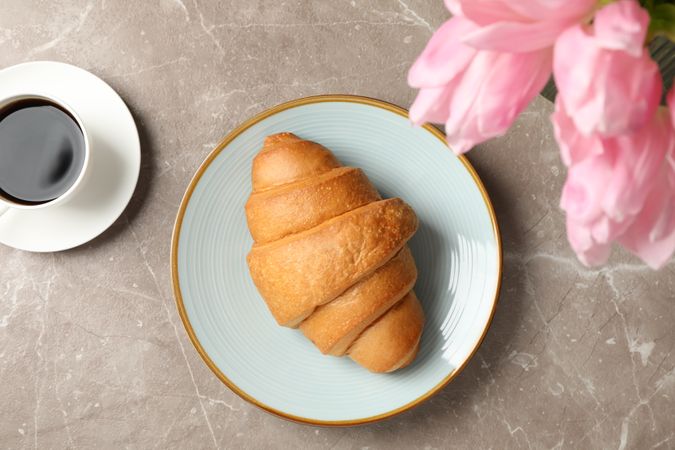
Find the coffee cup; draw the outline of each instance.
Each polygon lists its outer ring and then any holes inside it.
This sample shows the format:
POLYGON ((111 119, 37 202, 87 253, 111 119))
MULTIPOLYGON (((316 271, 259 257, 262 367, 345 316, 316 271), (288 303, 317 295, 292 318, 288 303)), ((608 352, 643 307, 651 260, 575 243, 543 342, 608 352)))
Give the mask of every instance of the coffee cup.
POLYGON ((90 139, 82 122, 75 111, 64 102, 51 95, 28 93, 13 96, 0 100, 0 216, 11 209, 29 210, 52 207, 69 199, 81 188, 90 164, 91 150, 90 139))

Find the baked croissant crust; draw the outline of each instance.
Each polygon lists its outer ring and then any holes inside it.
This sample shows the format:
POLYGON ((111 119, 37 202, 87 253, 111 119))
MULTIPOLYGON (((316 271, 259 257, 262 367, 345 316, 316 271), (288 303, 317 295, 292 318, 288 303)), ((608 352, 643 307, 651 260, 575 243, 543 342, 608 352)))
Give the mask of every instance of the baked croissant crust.
POLYGON ((331 152, 319 144, 301 139, 289 132, 268 136, 253 162, 252 181, 253 190, 246 204, 247 223, 254 242, 247 259, 251 277, 275 319, 281 326, 298 327, 323 353, 337 356, 348 355, 359 364, 374 372, 388 372, 407 366, 416 356, 425 318, 420 303, 412 291, 418 273, 407 243, 418 227, 418 220, 412 208, 399 198, 382 199, 361 169, 342 166, 331 152))

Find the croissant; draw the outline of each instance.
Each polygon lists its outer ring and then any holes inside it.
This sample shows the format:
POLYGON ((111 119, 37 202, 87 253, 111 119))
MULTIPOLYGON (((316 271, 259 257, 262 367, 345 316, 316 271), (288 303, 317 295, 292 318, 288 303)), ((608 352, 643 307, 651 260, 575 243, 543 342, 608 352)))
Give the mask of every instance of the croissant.
POLYGON ((413 361, 417 353, 424 323, 424 315, 420 304, 412 289, 418 276, 415 262, 406 244, 418 227, 418 220, 412 208, 399 198, 382 199, 363 171, 357 168, 342 166, 332 153, 320 144, 301 139, 290 132, 268 136, 252 164, 252 192, 245 206, 248 226, 254 242, 247 259, 251 277, 273 316, 280 325, 299 329, 325 354, 351 357, 354 361, 373 372, 388 372, 404 367, 413 361))

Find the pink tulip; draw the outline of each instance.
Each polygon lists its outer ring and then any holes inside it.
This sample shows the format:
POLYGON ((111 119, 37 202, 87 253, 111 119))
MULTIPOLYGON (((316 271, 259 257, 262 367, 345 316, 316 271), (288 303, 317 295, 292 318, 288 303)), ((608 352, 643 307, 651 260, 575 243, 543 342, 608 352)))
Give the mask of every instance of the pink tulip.
POLYGON ((592 28, 578 24, 569 28, 556 40, 553 67, 560 98, 579 131, 585 135, 599 134, 603 136, 613 136, 637 130, 651 119, 658 106, 662 88, 658 67, 643 48, 649 19, 648 13, 633 0, 621 0, 606 6, 597 13, 592 28))
POLYGON ((550 76, 552 68, 552 47, 555 40, 565 28, 584 20, 594 9, 597 0, 445 0, 446 6, 455 16, 437 30, 411 69, 408 77, 409 85, 421 89, 410 111, 411 120, 417 124, 428 122, 444 122, 448 142, 455 152, 464 153, 478 143, 503 134, 544 86, 550 76))
POLYGON ((467 33, 478 28, 474 23, 461 16, 455 16, 438 29, 409 72, 408 81, 411 86, 421 89, 410 111, 410 119, 417 124, 428 122, 445 122, 445 129, 449 145, 458 153, 464 153, 475 145, 488 139, 503 134, 528 104, 541 90, 550 76, 552 56, 550 49, 524 53, 506 53, 477 50, 462 43, 460 38, 467 33))
POLYGON ((668 94, 669 111, 658 110, 662 87, 658 68, 644 48, 650 17, 636 0, 618 0, 598 9, 598 0, 444 0, 453 15, 433 36, 409 72, 409 85, 421 89, 409 113, 414 124, 444 121, 448 143, 459 154, 479 143, 503 134, 538 93, 553 71, 559 92, 552 119, 563 162, 569 168, 560 206, 565 210, 568 239, 581 261, 588 265, 602 264, 608 259, 614 242, 619 243, 655 268, 661 267, 675 252, 675 89, 668 94))
POLYGON ((567 163, 570 167, 561 198, 561 207, 567 212, 567 228, 569 242, 581 261, 587 265, 603 264, 609 256, 612 242, 618 241, 654 268, 664 265, 675 249, 675 164, 667 163, 673 154, 675 138, 668 114, 665 110, 660 111, 638 132, 611 138, 579 135, 559 99, 553 117, 557 139, 567 155, 567 163))

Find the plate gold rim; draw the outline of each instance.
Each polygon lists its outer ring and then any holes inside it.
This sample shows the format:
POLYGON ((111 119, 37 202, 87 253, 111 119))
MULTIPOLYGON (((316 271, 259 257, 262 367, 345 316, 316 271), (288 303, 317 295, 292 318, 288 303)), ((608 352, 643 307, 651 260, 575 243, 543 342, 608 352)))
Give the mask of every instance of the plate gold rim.
MULTIPOLYGON (((243 399, 267 412, 287 420, 306 424, 335 427, 361 425, 383 420, 405 412, 420 404, 441 390, 457 376, 461 373, 481 345, 493 320, 500 292, 503 272, 503 253, 501 236, 494 209, 486 189, 476 171, 466 157, 462 155, 458 157, 473 179, 480 191, 489 214, 498 248, 498 278, 489 318, 481 335, 466 360, 430 390, 416 399, 396 409, 374 416, 353 420, 327 421, 298 416, 286 413, 264 404, 239 388, 218 368, 205 351, 193 330, 184 305, 178 277, 178 242, 186 209, 194 190, 205 171, 226 146, 247 129, 265 119, 282 111, 309 104, 329 102, 343 102, 364 104, 389 111, 408 118, 408 110, 388 102, 368 97, 344 94, 327 94, 300 98, 286 102, 270 108, 247 120, 229 133, 204 160, 191 180, 181 201, 173 229, 171 247, 171 275, 174 295, 180 318, 191 342, 202 359, 222 383, 243 399)), ((441 131, 427 123, 423 128, 445 143, 445 136, 441 131)))

